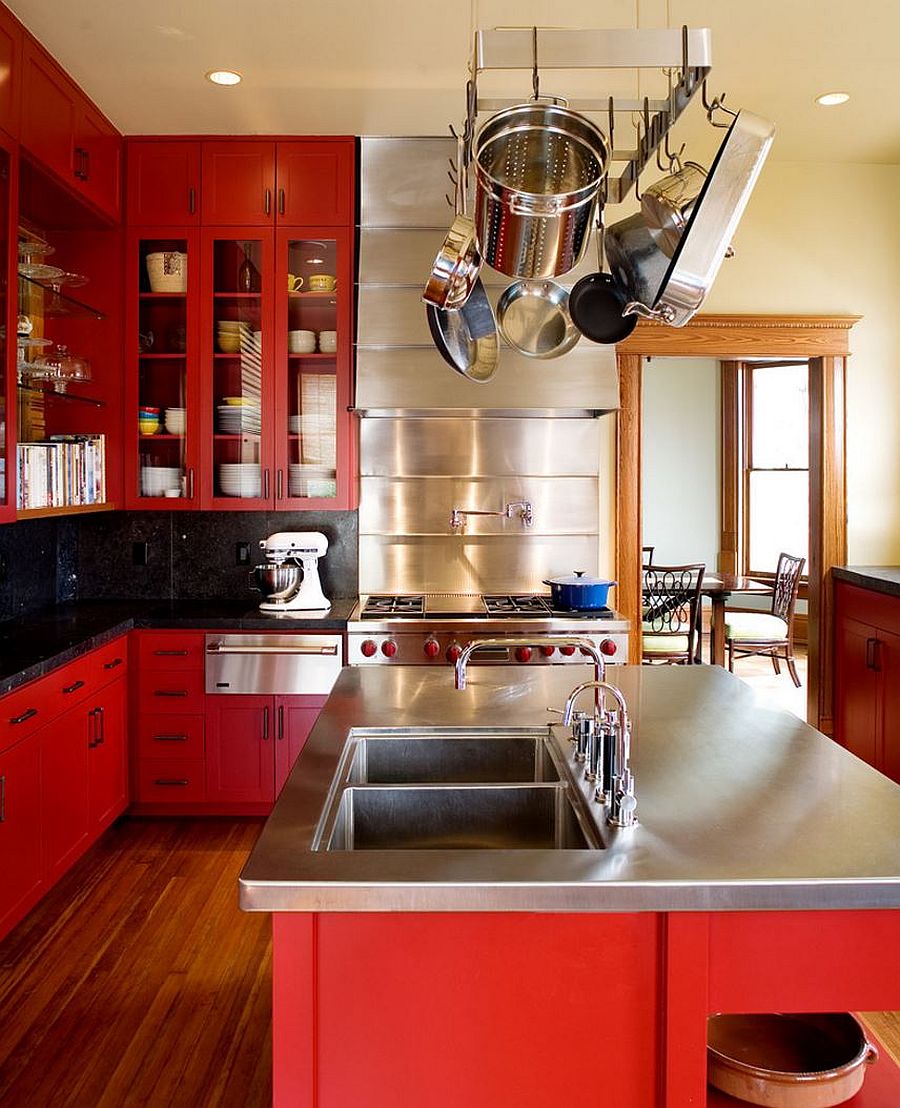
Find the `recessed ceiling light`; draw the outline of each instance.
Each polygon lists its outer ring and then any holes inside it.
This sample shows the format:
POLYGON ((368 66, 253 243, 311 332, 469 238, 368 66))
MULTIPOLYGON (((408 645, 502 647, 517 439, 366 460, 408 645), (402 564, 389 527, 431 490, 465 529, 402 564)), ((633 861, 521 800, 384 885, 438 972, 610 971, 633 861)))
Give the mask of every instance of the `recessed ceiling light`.
POLYGON ((242 75, 236 71, 222 70, 214 70, 206 73, 206 78, 211 82, 218 85, 227 86, 237 85, 242 79, 242 75))
POLYGON ((822 106, 835 106, 846 103, 850 99, 850 95, 845 92, 834 91, 823 94, 816 97, 816 103, 822 106))

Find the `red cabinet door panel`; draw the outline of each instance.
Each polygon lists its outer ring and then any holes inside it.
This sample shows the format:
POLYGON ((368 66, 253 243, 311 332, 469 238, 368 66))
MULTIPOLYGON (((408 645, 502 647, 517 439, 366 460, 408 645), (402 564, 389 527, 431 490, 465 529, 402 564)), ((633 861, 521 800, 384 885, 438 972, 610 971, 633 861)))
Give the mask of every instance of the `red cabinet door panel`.
POLYGON ((42 886, 40 803, 40 741, 38 736, 31 736, 0 754, 0 856, 4 876, 0 884, 0 938, 15 924, 42 886))
POLYGON ((89 702, 94 711, 92 744, 89 748, 89 821, 93 833, 105 829, 127 806, 127 769, 126 714, 127 683, 120 679, 105 688, 95 702, 89 702))
POLYGON ((264 142, 223 141, 202 143, 202 222, 206 225, 270 225, 274 219, 275 201, 275 144, 264 142))
POLYGON ((61 715, 40 731, 41 755, 41 823, 43 836, 45 873, 50 884, 60 877, 80 854, 89 840, 90 831, 88 802, 89 744, 93 739, 96 717, 88 714, 88 709, 79 706, 61 715))
POLYGON ((835 636, 835 708, 836 736, 839 742, 860 758, 874 766, 878 759, 879 699, 879 674, 871 667, 876 633, 874 629, 850 619, 842 619, 837 624, 835 636))
POLYGON ((880 632, 875 661, 880 670, 883 691, 882 720, 882 744, 879 769, 896 782, 900 784, 900 636, 885 632, 880 632))
POLYGON ((296 696, 275 696, 275 796, 279 794, 296 760, 304 746, 327 698, 296 695, 296 696))
POLYGON ((242 803, 271 802, 274 798, 274 698, 269 696, 247 696, 212 695, 207 697, 207 800, 211 802, 242 803))
POLYGON ((161 142, 129 141, 127 147, 127 217, 130 224, 152 227, 161 226, 188 226, 200 224, 200 144, 195 142, 161 142))
POLYGON ((277 143, 277 205, 279 222, 287 224, 351 225, 354 219, 354 139, 312 140, 277 143))
POLYGON ((73 160, 77 90, 64 73, 36 43, 26 37, 23 53, 22 111, 21 143, 34 157, 70 185, 76 183, 73 160))
POLYGON ((86 198, 114 220, 118 220, 121 214, 122 172, 122 138, 100 112, 82 98, 76 106, 75 126, 74 171, 80 190, 86 198))
POLYGON ((4 8, 0 7, 0 126, 11 136, 18 138, 20 131, 22 61, 23 34, 20 25, 4 8))
POLYGON ((202 714, 204 710, 205 680, 203 671, 159 670, 141 676, 139 683, 138 705, 140 713, 165 714, 202 714))

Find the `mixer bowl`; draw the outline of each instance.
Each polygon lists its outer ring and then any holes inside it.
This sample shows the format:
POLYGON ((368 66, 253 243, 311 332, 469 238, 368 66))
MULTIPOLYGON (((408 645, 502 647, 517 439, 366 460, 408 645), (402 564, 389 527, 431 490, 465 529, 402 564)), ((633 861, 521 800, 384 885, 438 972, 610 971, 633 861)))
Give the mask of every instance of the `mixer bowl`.
POLYGON ((302 571, 299 566, 288 564, 263 564, 255 567, 253 572, 256 586, 266 600, 288 600, 296 593, 300 586, 302 578, 302 571))

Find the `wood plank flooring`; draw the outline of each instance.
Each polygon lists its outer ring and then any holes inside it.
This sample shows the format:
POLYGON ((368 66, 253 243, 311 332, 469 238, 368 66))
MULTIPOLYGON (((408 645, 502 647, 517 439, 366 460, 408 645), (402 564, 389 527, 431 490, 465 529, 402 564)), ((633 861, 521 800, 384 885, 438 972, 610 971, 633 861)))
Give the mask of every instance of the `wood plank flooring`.
MULTIPOLYGON (((263 820, 123 820, 119 821, 0 946, 0 1106, 8 1108, 267 1108, 271 1103, 271 950, 269 916, 239 912, 236 879, 263 820)), ((865 1020, 900 1063, 900 1013, 871 1013, 865 1020)))
POLYGON ((165 1108, 262 1108, 271 1104, 271 952, 269 916, 238 910, 236 878, 261 828, 263 820, 123 820, 110 830, 0 946, 0 1103, 6 1108, 165 1108))

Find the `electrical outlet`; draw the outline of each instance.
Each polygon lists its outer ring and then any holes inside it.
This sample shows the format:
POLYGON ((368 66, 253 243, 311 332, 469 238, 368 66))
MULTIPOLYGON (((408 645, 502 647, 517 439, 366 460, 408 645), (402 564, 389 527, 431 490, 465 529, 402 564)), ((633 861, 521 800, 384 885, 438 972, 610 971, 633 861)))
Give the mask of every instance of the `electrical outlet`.
POLYGON ((248 542, 237 542, 235 545, 235 550, 236 564, 240 566, 245 566, 250 564, 251 560, 251 544, 248 542))
POLYGON ((147 566, 149 559, 149 542, 145 541, 132 542, 132 563, 136 566, 147 566))

